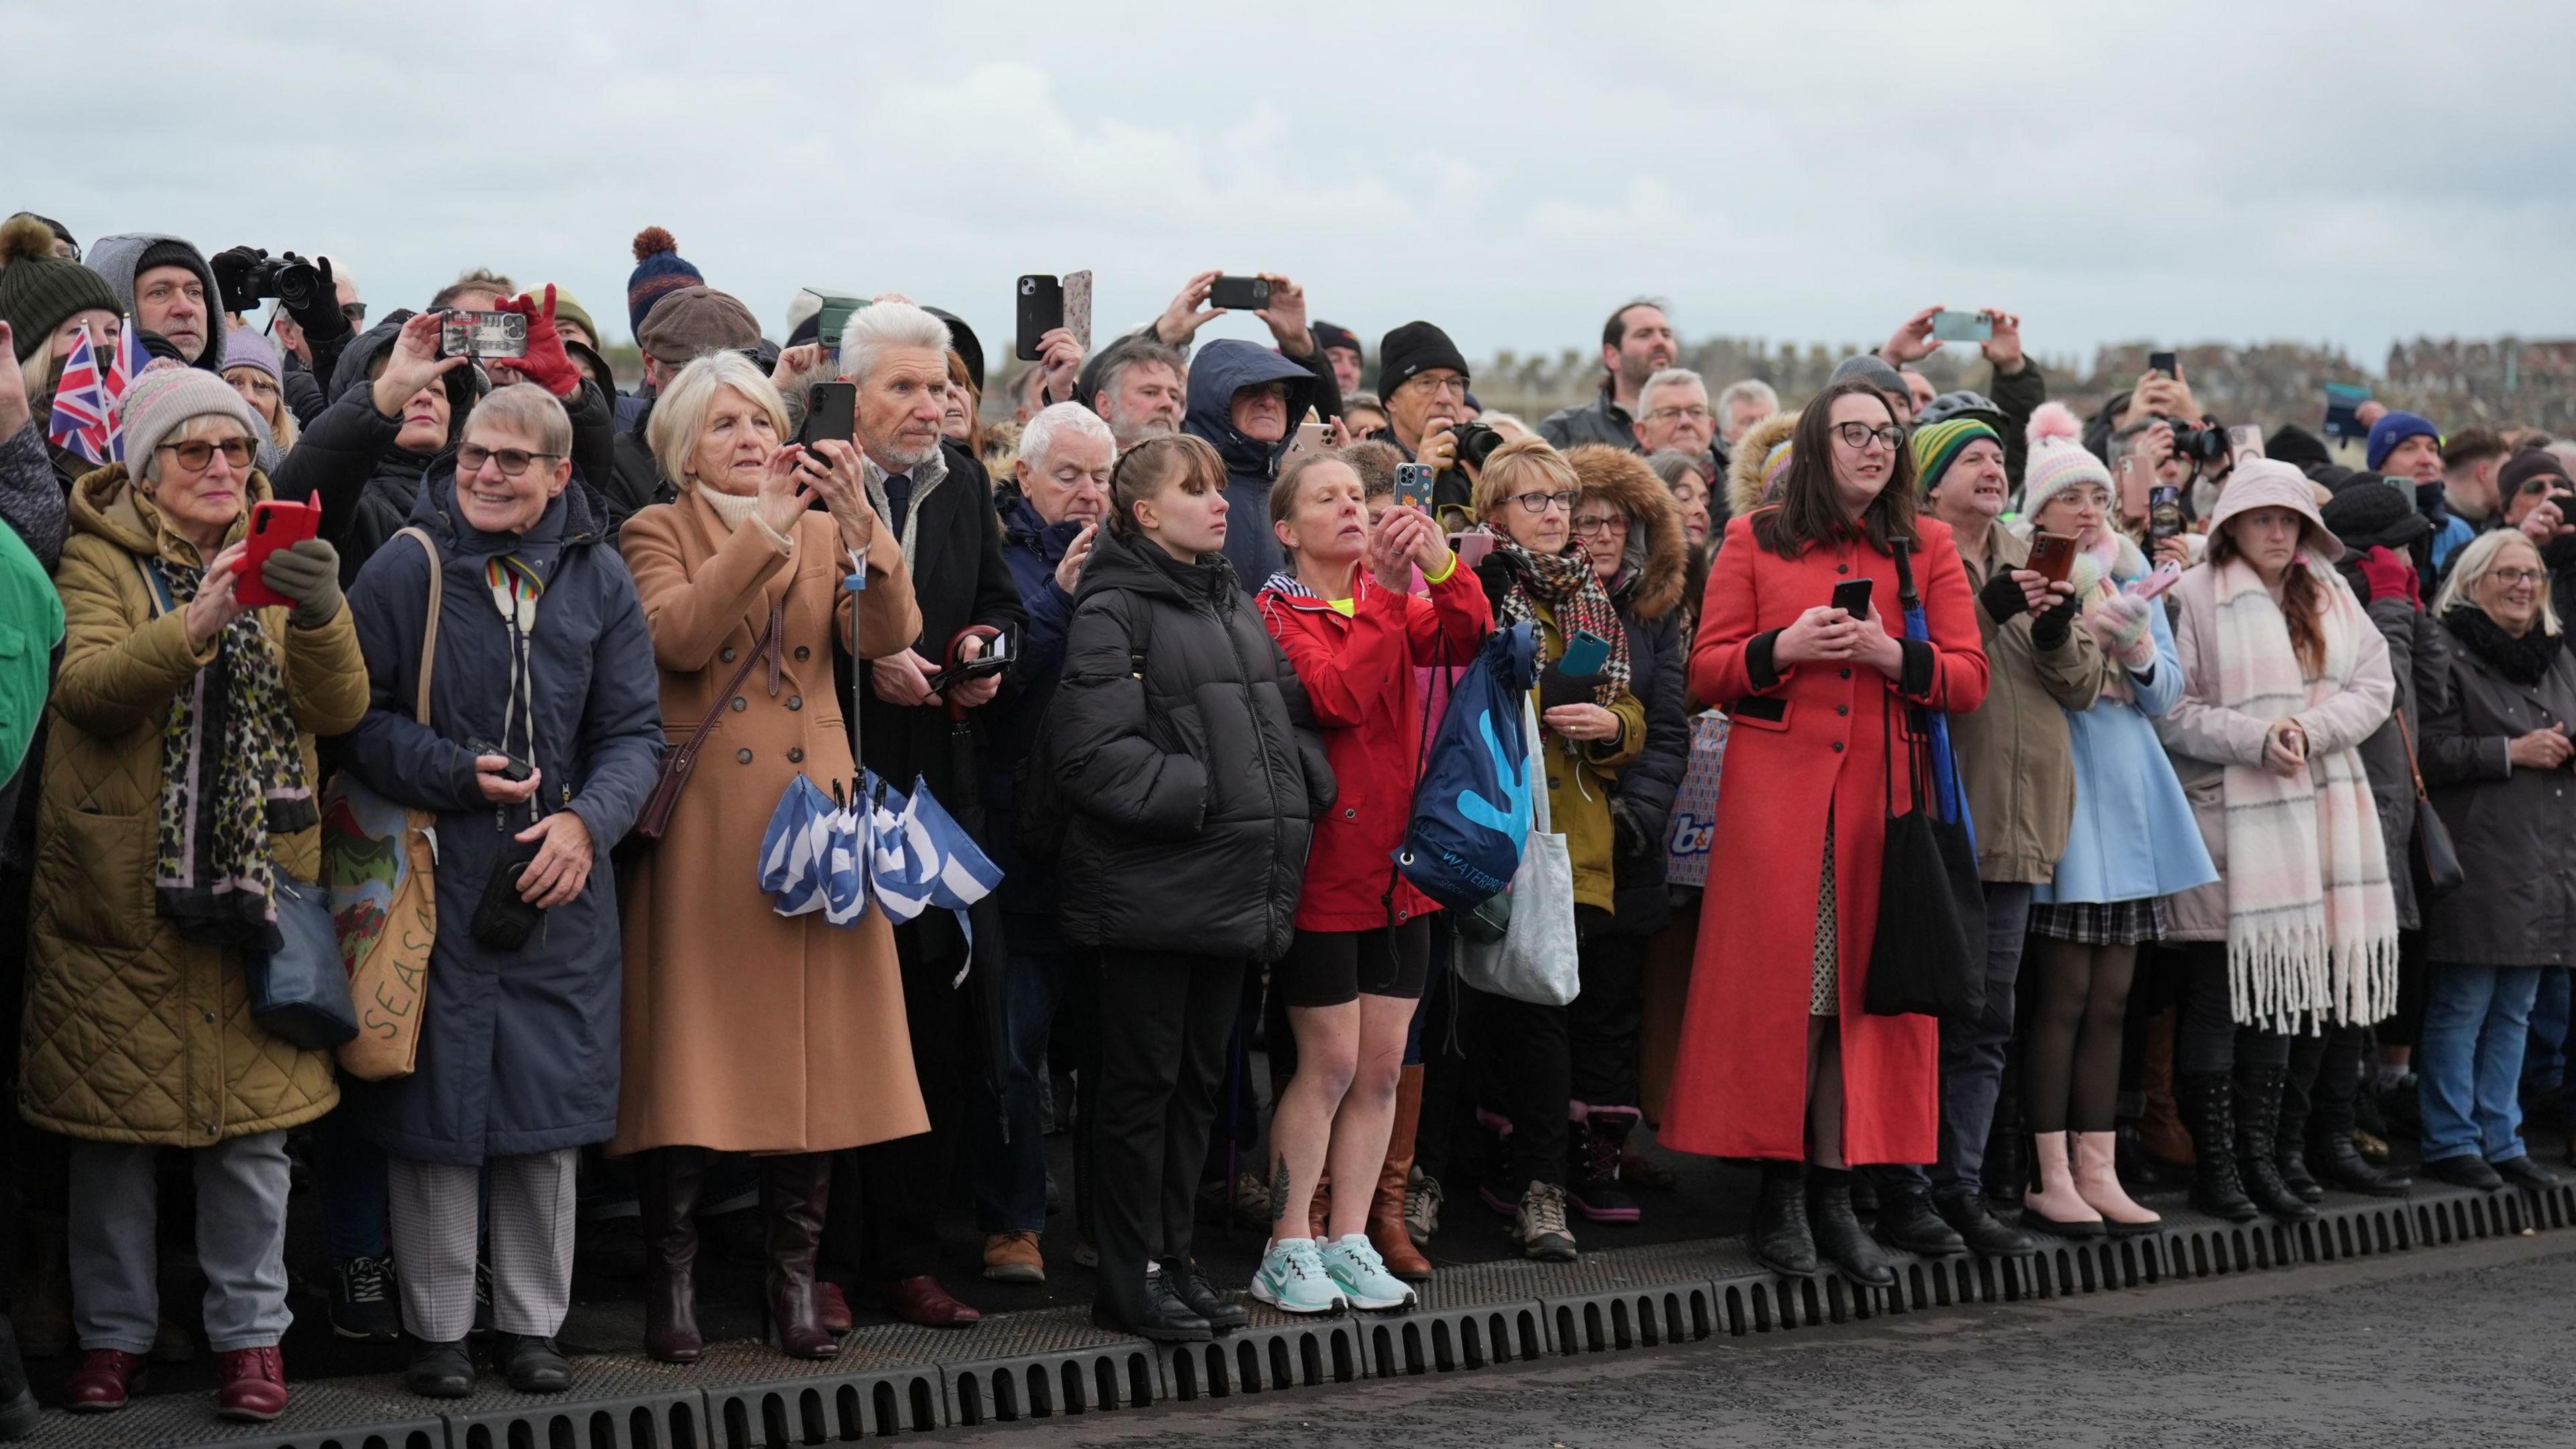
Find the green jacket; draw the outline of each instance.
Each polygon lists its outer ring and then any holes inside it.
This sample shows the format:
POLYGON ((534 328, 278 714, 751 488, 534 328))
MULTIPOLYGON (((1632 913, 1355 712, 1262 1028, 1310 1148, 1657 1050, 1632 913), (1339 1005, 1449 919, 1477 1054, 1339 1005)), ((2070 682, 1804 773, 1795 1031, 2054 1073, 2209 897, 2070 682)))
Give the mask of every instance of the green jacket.
MULTIPOLYGON (((2067 843, 2074 811, 2075 779, 2067 714, 2091 708, 2108 676, 2109 666, 2090 630, 2072 619, 2065 640, 2052 649, 2039 649, 2033 641, 2033 616, 2023 611, 1999 626, 1980 602, 1976 615, 1991 668, 1988 694, 1978 710, 1949 717, 1953 746, 1974 822, 1980 877, 1987 882, 2040 884, 2052 880, 2067 843)), ((1982 549, 1962 555, 1971 590, 1982 590, 1996 572, 2026 566, 2030 544, 1999 522, 1989 526, 1982 549)))
POLYGON ((47 571, 13 528, 0 527, 0 783, 14 777, 31 743, 48 689, 53 648, 64 638, 64 612, 47 571))

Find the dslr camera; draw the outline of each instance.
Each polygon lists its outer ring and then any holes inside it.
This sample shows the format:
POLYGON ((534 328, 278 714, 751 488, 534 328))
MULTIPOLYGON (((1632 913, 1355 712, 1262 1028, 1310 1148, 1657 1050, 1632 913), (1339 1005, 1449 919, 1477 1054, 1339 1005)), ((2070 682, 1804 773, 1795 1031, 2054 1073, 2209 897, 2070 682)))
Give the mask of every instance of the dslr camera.
POLYGON ((1493 428, 1480 422, 1468 421, 1454 424, 1449 430, 1455 442, 1455 458, 1462 467, 1471 466, 1480 471, 1495 450, 1502 446, 1506 439, 1493 428))
POLYGON ((2222 462, 2230 457, 2229 441, 2223 428, 2212 423, 2207 425, 2179 418, 2159 417, 2158 421, 2166 422, 2172 434, 2176 456, 2200 465, 2222 462))
POLYGON ((263 249, 236 247, 210 259, 227 313, 250 313, 262 299, 277 298, 291 314, 309 310, 318 302, 335 303, 337 298, 322 298, 322 275, 314 264, 290 251, 272 259, 263 249))

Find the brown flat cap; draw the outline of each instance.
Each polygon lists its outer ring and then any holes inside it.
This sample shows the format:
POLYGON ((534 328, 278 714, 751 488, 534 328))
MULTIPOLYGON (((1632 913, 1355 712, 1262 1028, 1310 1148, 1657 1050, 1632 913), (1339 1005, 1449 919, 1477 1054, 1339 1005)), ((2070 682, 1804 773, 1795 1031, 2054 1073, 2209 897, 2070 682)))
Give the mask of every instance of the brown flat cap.
POLYGON ((669 293, 655 302, 636 339, 641 351, 666 363, 683 364, 712 352, 756 347, 762 340, 759 326, 750 309, 729 294, 704 286, 692 286, 669 293))

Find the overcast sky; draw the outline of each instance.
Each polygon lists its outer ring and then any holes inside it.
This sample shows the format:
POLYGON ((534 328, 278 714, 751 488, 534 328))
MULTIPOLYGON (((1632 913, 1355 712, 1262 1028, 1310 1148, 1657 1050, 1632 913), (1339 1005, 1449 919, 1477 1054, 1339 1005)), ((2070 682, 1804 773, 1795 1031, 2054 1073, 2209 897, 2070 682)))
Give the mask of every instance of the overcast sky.
MULTIPOLYGON (((1093 268, 1102 329, 1143 320, 1195 269, 1282 270, 1306 284, 1316 313, 1369 337, 1417 315, 1442 323, 1472 357, 1589 345, 1610 305, 1635 292, 1669 296, 1683 334, 1874 342, 1917 305, 2002 305, 2022 312, 2032 348, 2059 357, 2119 339, 2340 341, 2375 371, 2392 336, 2576 333, 2574 7, 2530 4, 1928 4, 1328 4, 1213 6, 551 3, 317 7, 0 2, 15 141, 5 204, 58 216, 82 239, 139 228, 345 259, 377 309, 418 304, 466 265, 567 285, 620 340, 632 234, 659 223, 712 284, 740 295, 776 336, 793 290, 899 291, 966 316, 996 360, 1008 345, 1014 276, 1093 268)), ((1201 336, 1260 332, 1248 317, 1201 336)))

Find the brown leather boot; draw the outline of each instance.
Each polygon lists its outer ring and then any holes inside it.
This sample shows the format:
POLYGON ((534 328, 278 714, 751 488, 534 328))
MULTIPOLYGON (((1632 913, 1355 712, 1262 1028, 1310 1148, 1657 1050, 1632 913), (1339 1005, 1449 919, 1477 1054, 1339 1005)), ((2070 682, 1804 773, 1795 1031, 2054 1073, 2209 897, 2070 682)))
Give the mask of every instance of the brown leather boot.
POLYGON ((645 1349, 650 1358, 667 1363, 694 1363, 702 1356, 703 1338, 695 1316, 694 1265, 699 1241, 694 1219, 707 1153, 702 1147, 674 1146, 640 1152, 634 1159, 634 1178, 643 1220, 647 1266, 645 1289, 645 1349))
POLYGON ((791 1357, 815 1359, 836 1357, 840 1345, 821 1320, 814 1272, 831 1177, 828 1153, 778 1155, 761 1159, 761 1192, 766 1231, 766 1303, 777 1346, 791 1357))
POLYGON ((2178 1011, 2170 1008, 2152 1017, 2146 1031, 2140 1081, 2145 1107, 2139 1122, 2139 1146, 2151 1157, 2174 1166, 2188 1168, 2196 1163, 2192 1136, 2180 1116, 2175 1094, 2174 1057, 2178 1011))
POLYGON ((1332 1240, 1328 1235, 1332 1184, 1329 1171, 1319 1176, 1316 1187, 1310 1195, 1309 1222, 1309 1236, 1319 1245, 1332 1240))
POLYGON ((1368 1215, 1367 1234, 1391 1275, 1409 1282, 1426 1282, 1432 1277, 1432 1266, 1411 1240, 1405 1218, 1406 1194, 1415 1155, 1423 1082, 1423 1067, 1415 1065, 1402 1068, 1395 1104, 1395 1113, 1386 1157, 1368 1215))

